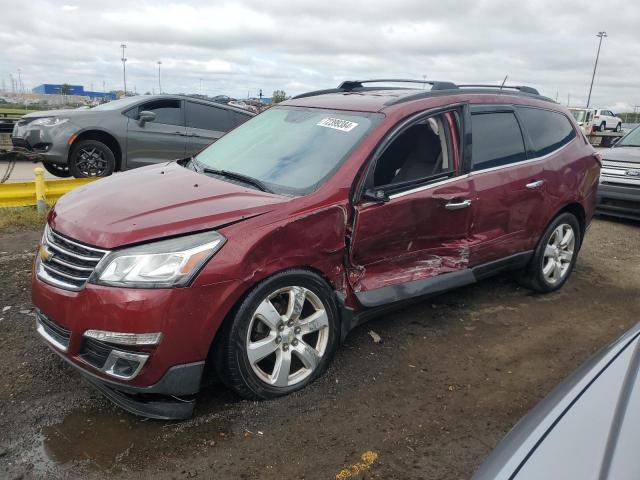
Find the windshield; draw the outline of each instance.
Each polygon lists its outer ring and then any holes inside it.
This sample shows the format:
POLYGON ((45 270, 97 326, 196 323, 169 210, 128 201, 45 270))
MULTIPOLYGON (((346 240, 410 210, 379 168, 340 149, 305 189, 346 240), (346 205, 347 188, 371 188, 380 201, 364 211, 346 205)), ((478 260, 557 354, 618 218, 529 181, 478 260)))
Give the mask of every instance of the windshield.
POLYGON ((616 145, 616 147, 623 146, 631 146, 640 147, 640 126, 638 126, 622 138, 616 145))
POLYGON ((203 167, 237 173, 256 179, 276 193, 291 195, 303 195, 314 190, 337 169, 350 152, 365 136, 369 130, 383 118, 383 114, 324 110, 320 109, 282 106, 269 109, 229 133, 197 155, 196 159, 203 167))
POLYGON ((131 97, 128 97, 117 100, 115 100, 92 107, 91 110, 116 110, 124 108, 140 101, 141 96, 135 96, 131 97))
POLYGON ((586 116, 586 110, 570 110, 573 116, 577 122, 581 123, 585 122, 586 116))

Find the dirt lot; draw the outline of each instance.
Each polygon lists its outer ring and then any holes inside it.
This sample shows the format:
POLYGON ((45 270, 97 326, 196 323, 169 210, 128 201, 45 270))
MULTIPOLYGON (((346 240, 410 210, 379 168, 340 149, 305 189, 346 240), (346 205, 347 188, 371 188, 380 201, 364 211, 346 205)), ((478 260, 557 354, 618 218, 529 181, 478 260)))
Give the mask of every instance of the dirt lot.
POLYGON ((514 423, 593 352, 611 341, 640 319, 640 224, 597 219, 589 233, 573 276, 560 292, 542 297, 519 287, 505 275, 433 299, 366 324, 352 333, 327 374, 306 390, 281 400, 259 403, 242 401, 219 385, 201 393, 195 418, 182 424, 145 420, 127 414, 105 401, 36 338, 28 281, 33 249, 40 231, 0 232, 0 454, 0 478, 130 478, 287 478, 327 479, 366 478, 466 479, 514 423), (367 331, 376 331, 384 340, 376 345, 367 331))

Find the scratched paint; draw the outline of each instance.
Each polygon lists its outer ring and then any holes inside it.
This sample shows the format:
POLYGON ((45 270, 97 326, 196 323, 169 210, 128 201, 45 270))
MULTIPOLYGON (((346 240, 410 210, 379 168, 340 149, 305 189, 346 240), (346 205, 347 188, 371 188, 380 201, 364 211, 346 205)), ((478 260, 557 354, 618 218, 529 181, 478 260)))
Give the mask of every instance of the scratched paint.
POLYGON ((378 460, 378 453, 371 451, 366 451, 361 456, 361 462, 356 463, 349 466, 343 469, 335 475, 335 480, 345 480, 361 474, 366 471, 370 469, 378 460))

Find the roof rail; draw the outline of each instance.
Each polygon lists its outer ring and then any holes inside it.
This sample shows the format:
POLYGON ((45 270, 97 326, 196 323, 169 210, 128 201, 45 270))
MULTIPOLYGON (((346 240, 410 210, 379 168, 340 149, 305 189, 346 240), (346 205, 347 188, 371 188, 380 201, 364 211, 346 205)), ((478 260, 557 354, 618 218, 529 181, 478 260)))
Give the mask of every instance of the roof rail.
POLYGON ((459 88, 496 88, 500 90, 507 89, 514 89, 519 91, 525 93, 536 95, 540 95, 538 90, 534 88, 526 86, 517 86, 501 85, 479 84, 464 84, 462 85, 458 85, 459 88))
POLYGON ((445 90, 456 89, 457 87, 454 83, 446 81, 424 80, 400 79, 373 79, 369 80, 360 80, 346 81, 342 82, 338 88, 343 91, 350 91, 356 88, 363 88, 363 84, 378 83, 401 83, 428 84, 432 86, 431 90, 445 90))

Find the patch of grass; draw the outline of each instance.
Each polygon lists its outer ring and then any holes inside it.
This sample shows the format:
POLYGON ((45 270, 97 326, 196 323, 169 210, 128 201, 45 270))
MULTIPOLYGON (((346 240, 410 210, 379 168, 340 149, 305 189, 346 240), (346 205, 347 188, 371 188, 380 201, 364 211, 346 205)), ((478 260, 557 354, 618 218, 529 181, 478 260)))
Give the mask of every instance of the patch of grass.
POLYGON ((47 216, 47 212, 40 214, 35 207, 20 207, 18 208, 6 208, 0 209, 0 231, 14 229, 33 227, 39 227, 44 226, 47 216))
POLYGON ((10 107, 0 107, 0 114, 17 115, 22 115, 36 111, 36 110, 20 108, 10 107))

